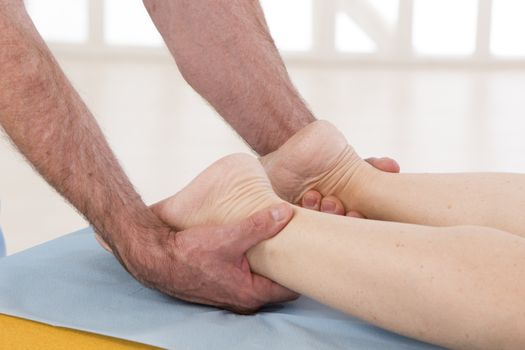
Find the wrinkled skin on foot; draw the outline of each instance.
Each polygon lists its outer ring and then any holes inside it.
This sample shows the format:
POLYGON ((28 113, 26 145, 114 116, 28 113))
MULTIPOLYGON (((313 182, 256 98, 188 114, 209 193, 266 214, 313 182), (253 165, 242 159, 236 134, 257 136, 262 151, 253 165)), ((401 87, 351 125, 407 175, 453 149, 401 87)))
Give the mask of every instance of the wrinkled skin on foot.
POLYGON ((265 156, 260 159, 270 179, 275 192, 282 198, 291 203, 300 205, 306 208, 335 214, 362 217, 359 213, 352 211, 351 205, 344 206, 338 195, 352 193, 367 185, 367 178, 361 174, 372 167, 382 171, 393 172, 399 172, 399 166, 394 160, 387 158, 370 158, 365 161, 360 158, 348 143, 343 135, 331 123, 324 121, 316 121, 298 132, 276 151, 265 156))
POLYGON ((283 202, 274 192, 264 169, 255 157, 245 154, 234 154, 223 158, 213 164, 194 179, 191 183, 178 193, 152 206, 153 210, 163 221, 179 230, 186 229, 198 225, 219 225, 239 222, 257 211, 283 202))

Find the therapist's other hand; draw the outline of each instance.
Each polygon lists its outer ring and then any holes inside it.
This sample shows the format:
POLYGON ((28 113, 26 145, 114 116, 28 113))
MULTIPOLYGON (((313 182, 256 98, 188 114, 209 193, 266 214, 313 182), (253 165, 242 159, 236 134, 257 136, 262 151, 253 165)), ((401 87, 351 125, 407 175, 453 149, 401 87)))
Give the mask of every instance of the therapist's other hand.
MULTIPOLYGON (((345 215, 350 217, 365 218, 362 214, 356 211, 346 211, 344 205, 336 196, 332 195, 324 196, 319 192, 315 190, 308 190, 302 198, 300 205, 304 208, 312 210, 319 211, 330 214, 341 215, 345 215)), ((394 159, 387 157, 378 158, 372 157, 364 160, 377 169, 385 172, 396 173, 400 173, 400 166, 394 159)))
POLYGON ((251 272, 246 255, 248 250, 262 241, 271 238, 282 230, 294 215, 290 205, 282 204, 258 212, 239 223, 219 226, 204 226, 192 228, 175 233, 171 232, 156 238, 157 243, 131 250, 131 265, 124 263, 133 275, 144 284, 170 295, 187 301, 219 307, 243 314, 253 313, 264 305, 289 301, 298 298, 297 294, 264 277, 251 272))

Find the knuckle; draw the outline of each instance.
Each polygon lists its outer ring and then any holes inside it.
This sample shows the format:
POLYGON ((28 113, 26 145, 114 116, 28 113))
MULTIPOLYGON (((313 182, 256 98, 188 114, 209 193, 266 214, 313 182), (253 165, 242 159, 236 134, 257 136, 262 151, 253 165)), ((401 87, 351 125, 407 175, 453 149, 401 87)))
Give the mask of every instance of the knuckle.
POLYGON ((221 237, 221 241, 226 237, 235 236, 240 232, 239 225, 234 226, 224 225, 223 226, 219 226, 215 228, 213 233, 214 237, 221 237))
POLYGON ((174 235, 173 239, 169 240, 169 244, 164 247, 168 254, 176 261, 185 265, 195 266, 197 262, 201 262, 209 253, 207 244, 196 237, 181 232, 174 235))

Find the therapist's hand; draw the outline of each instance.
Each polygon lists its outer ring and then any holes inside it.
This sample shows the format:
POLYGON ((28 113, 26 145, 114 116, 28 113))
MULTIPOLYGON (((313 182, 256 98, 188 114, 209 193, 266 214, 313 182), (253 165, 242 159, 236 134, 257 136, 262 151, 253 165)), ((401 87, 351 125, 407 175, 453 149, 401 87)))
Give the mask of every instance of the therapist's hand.
POLYGON ((156 242, 150 242, 147 246, 133 247, 129 249, 129 258, 125 259, 125 266, 142 283, 170 295, 187 301, 221 307, 238 313, 247 314, 255 312, 264 305, 294 300, 298 295, 266 278, 251 272, 246 255, 247 251, 260 242, 274 236, 284 228, 293 216, 293 209, 287 205, 281 205, 263 210, 237 224, 213 227, 207 226, 193 228, 175 233, 171 232, 156 237, 156 242), (279 215, 275 215, 277 210, 279 215))

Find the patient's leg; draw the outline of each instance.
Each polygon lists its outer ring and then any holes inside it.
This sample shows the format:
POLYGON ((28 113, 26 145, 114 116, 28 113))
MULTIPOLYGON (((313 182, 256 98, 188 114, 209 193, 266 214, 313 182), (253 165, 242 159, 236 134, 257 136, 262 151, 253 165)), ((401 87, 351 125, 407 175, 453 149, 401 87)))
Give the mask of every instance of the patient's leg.
MULTIPOLYGON (((248 257, 253 270, 287 287, 334 307, 378 325, 399 333, 453 348, 500 348, 525 344, 522 327, 525 322, 525 240, 495 229, 470 226, 439 228, 341 217, 295 208, 295 216, 287 227, 275 237, 257 246, 249 252, 248 257)), ((263 207, 280 201, 271 191, 264 174, 255 159, 245 155, 235 155, 220 160, 206 170, 181 192, 155 206, 156 212, 164 221, 181 229, 195 225, 238 221, 263 207)))
POLYGON ((316 189, 324 195, 335 195, 342 201, 347 210, 354 210, 372 219, 393 221, 438 226, 462 225, 467 224, 494 227, 525 237, 525 175, 496 173, 448 174, 392 174, 378 171, 359 158, 352 148, 348 146, 344 137, 334 126, 324 121, 319 121, 309 125, 300 131, 278 150, 263 158, 262 162, 277 193, 295 204, 308 189, 316 189), (317 178, 310 174, 318 174, 317 178))

